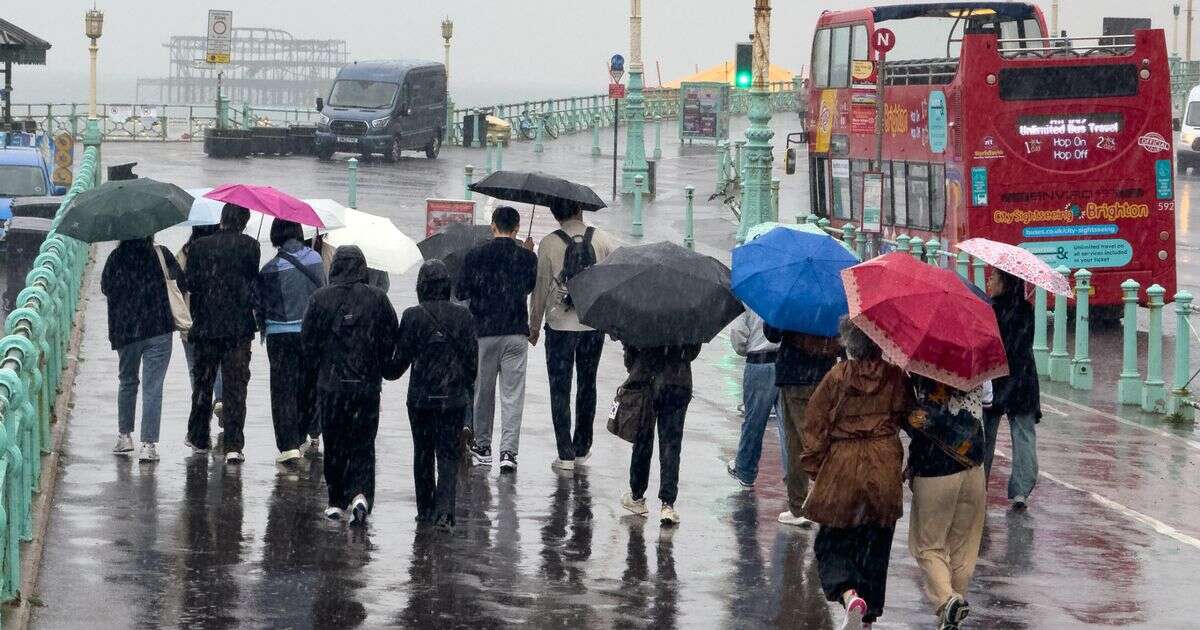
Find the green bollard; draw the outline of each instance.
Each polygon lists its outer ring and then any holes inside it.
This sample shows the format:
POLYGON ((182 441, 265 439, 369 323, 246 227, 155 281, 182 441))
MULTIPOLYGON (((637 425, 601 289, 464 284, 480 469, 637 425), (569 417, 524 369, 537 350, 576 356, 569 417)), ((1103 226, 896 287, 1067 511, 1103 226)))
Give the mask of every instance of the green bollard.
POLYGON ((1188 320, 1193 300, 1193 295, 1186 291, 1179 291, 1175 297, 1177 320, 1176 343, 1174 358, 1174 385, 1169 402, 1168 412, 1185 420, 1195 420, 1195 410, 1189 403, 1190 397, 1188 387, 1190 376, 1190 328, 1188 320))
POLYGON ((486 148, 484 133, 484 116, 477 112, 473 118, 474 124, 474 133, 473 144, 477 143, 477 147, 486 148))
POLYGON ((862 230, 857 230, 855 236, 855 251, 859 260, 866 260, 866 249, 868 240, 867 233, 862 230))
POLYGON ((830 225, 831 223, 829 219, 823 217, 817 220, 817 226, 822 229, 825 233, 830 234, 830 225))
POLYGON ((471 200, 473 192, 469 188, 473 182, 473 173, 474 167, 469 164, 464 167, 465 184, 464 193, 464 199, 471 200))
POLYGON ((1048 369, 1049 349, 1047 343, 1048 318, 1047 305, 1047 291, 1040 287, 1035 287, 1035 298, 1034 309, 1035 313, 1034 328, 1033 352, 1037 371, 1040 376, 1048 376, 1048 369))
POLYGON ((632 236, 639 238, 643 236, 642 205, 643 185, 644 179, 642 175, 636 175, 634 179, 634 198, 632 224, 632 236))
POLYGON ((533 116, 535 128, 535 140, 533 149, 535 153, 539 154, 544 152, 543 136, 544 130, 544 119, 542 114, 537 114, 533 116))
POLYGON ((896 251, 906 254, 910 253, 910 236, 903 234, 896 237, 896 251))
POLYGON ((653 152, 653 160, 662 160, 661 140, 662 124, 662 115, 655 115, 655 144, 653 152))
POLYGON ((1144 412, 1163 412, 1166 408, 1166 390, 1162 375, 1162 348, 1163 342, 1162 313, 1164 306, 1165 289, 1156 284, 1147 288, 1149 315, 1149 326, 1147 350, 1147 377, 1143 384, 1141 405, 1144 412))
POLYGON ((591 154, 593 157, 597 157, 601 155, 600 138, 600 117, 597 113, 592 119, 593 123, 592 128, 592 141, 591 154))
POLYGON ((909 242, 910 252, 913 257, 919 262, 923 261, 923 254, 924 244, 920 237, 916 236, 911 238, 909 242))
MULTIPOLYGON (((1055 295, 1053 345, 1048 361, 1048 369, 1050 380, 1057 382, 1065 382, 1069 380, 1070 374, 1070 364, 1066 348, 1066 338, 1068 323, 1068 298, 1063 295, 1055 295)), ((1060 267, 1056 270, 1065 275, 1070 273, 1066 267, 1060 267)))
POLYGON ((956 269, 959 276, 969 281, 970 277, 970 256, 964 252, 957 252, 956 261, 956 269))
POLYGON ((935 238, 931 238, 926 242, 927 262, 931 265, 937 267, 941 267, 939 253, 941 244, 939 240, 935 238))
POLYGON ((771 196, 771 204, 769 221, 778 222, 779 218, 780 187, 781 183, 778 178, 773 178, 770 186, 771 196))
POLYGON ((1093 377, 1089 355, 1089 295, 1091 288, 1091 273, 1086 269, 1080 269, 1075 273, 1076 311, 1075 344, 1075 355, 1071 364, 1070 386, 1075 389, 1090 390, 1093 386, 1093 377))
POLYGON ((741 182, 745 180, 745 176, 744 172, 745 164, 743 158, 743 150, 747 141, 743 139, 733 141, 735 150, 734 157, 734 167, 733 169, 735 181, 741 182))
POLYGON ((843 242, 846 247, 853 250, 855 237, 855 227, 851 224, 847 224, 842 227, 843 238, 843 242))
POLYGON ((809 213, 805 218, 805 222, 809 224, 816 225, 819 223, 820 218, 815 214, 809 213))
POLYGON ((1142 387, 1137 362, 1137 314, 1139 283, 1132 279, 1128 279, 1121 284, 1124 305, 1123 326, 1123 353, 1122 370, 1119 377, 1118 390, 1118 401, 1124 405, 1136 405, 1141 403, 1142 387))
POLYGON ((685 187, 686 198, 685 221, 685 229, 684 246, 690 250, 695 250, 694 227, 694 211, 693 207, 695 188, 694 186, 689 185, 685 187))
POLYGON ((985 264, 982 260, 975 258, 972 263, 974 275, 973 273, 975 285, 981 290, 986 291, 986 268, 985 264))
POLYGON ((493 159, 494 143, 490 135, 486 138, 484 147, 485 151, 485 175, 489 175, 494 172, 493 165, 493 159))
POLYGON ((357 209, 357 195, 358 173, 358 162, 357 158, 351 157, 348 161, 348 206, 353 209, 357 209))
POLYGON ((716 190, 720 191, 726 187, 725 173, 728 157, 728 141, 722 140, 717 142, 717 155, 718 159, 717 168, 716 190))

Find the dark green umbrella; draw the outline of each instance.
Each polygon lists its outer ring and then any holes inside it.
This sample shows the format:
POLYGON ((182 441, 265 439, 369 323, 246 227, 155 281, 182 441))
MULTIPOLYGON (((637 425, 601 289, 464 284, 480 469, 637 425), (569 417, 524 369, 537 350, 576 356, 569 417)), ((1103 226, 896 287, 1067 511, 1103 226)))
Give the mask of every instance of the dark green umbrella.
POLYGON ((194 198, 178 186, 145 178, 129 180, 112 181, 78 195, 67 205, 57 232, 90 243, 109 241, 132 240, 149 237, 162 230, 186 221, 194 198))

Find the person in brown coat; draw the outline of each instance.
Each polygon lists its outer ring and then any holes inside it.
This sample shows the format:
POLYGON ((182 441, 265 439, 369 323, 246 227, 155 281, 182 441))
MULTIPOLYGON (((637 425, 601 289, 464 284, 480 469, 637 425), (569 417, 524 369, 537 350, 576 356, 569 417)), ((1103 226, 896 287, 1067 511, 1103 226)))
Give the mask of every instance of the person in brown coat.
POLYGON ((806 409, 801 464, 814 481, 803 508, 804 516, 820 525, 814 546, 822 588, 828 600, 840 602, 846 607, 846 618, 840 629, 858 629, 878 618, 883 612, 889 559, 896 521, 902 516, 903 449, 899 436, 900 425, 913 406, 913 394, 905 372, 883 360, 879 346, 845 318, 839 331, 849 359, 838 363, 818 385, 806 409))

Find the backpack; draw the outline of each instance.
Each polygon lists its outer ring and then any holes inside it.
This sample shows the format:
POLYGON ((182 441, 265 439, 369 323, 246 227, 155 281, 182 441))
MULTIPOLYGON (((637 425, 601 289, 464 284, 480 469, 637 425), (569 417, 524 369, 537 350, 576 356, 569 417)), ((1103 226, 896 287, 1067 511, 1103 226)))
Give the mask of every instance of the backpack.
MULTIPOLYGON (((587 227, 582 237, 572 237, 560 229, 554 232, 566 245, 562 270, 557 279, 565 291, 569 281, 584 270, 596 264, 597 260, 594 248, 592 247, 593 227, 587 227)), ((569 309, 573 307, 573 302, 570 295, 567 291, 561 302, 569 309)))

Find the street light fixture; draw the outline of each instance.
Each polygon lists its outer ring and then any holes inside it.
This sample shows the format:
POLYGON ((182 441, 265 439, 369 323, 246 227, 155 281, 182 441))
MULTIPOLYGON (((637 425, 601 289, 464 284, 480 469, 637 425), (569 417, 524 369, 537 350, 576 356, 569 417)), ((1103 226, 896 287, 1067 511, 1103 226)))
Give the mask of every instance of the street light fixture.
POLYGON ((104 13, 94 7, 85 13, 85 36, 90 39, 89 53, 90 57, 89 107, 89 118, 93 119, 97 117, 97 105, 96 101, 97 83, 97 63, 98 47, 97 40, 102 36, 104 13))
POLYGON ((446 69, 447 83, 448 86, 449 70, 450 42, 453 34, 453 23, 448 16, 441 22, 441 33, 444 40, 444 48, 445 55, 444 64, 446 69))

